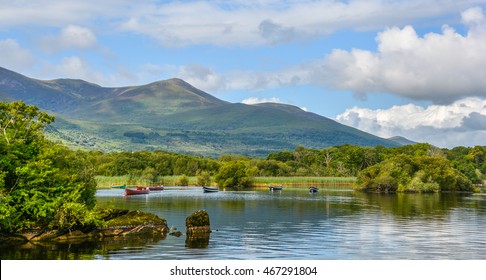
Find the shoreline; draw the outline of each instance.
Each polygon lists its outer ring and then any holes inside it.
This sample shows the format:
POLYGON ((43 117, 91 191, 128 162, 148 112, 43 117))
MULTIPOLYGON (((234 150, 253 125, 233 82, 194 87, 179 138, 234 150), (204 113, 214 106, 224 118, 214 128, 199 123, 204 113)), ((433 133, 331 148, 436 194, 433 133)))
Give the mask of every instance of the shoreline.
MULTIPOLYGON (((325 186, 348 187, 352 188, 352 186, 356 181, 356 177, 308 177, 310 176, 300 177, 297 176, 293 177, 287 176, 285 177, 254 177, 253 182, 253 187, 267 187, 270 185, 280 185, 296 187, 325 186)), ((135 179, 130 180, 127 175, 123 176, 96 176, 97 183, 97 189, 108 189, 115 185, 120 185, 127 184, 127 187, 155 185, 173 186, 177 186, 176 181, 179 176, 163 176, 159 182, 151 183, 144 182, 143 180, 135 179)), ((197 186, 197 176, 186 176, 189 180, 189 186, 197 186)), ((213 181, 212 186, 216 186, 213 181)))

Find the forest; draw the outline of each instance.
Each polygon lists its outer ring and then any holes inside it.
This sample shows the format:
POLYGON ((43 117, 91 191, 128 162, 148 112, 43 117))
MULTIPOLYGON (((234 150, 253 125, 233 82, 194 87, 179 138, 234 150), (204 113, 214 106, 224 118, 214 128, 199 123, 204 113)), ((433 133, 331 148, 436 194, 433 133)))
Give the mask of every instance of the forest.
POLYGON ((451 149, 441 149, 428 144, 419 144, 390 148, 381 146, 367 147, 344 145, 319 149, 309 149, 299 145, 292 151, 273 152, 264 158, 251 158, 238 155, 223 155, 218 158, 213 158, 160 151, 124 151, 107 153, 73 150, 61 144, 46 140, 43 131, 55 118, 33 106, 18 101, 10 103, 0 102, 0 232, 9 233, 33 228, 64 229, 88 228, 103 225, 99 212, 95 208, 96 176, 117 176, 126 175, 130 178, 141 178, 149 182, 157 183, 164 176, 198 176, 198 184, 207 185, 214 183, 221 187, 251 187, 255 177, 297 177, 304 176, 327 177, 356 177, 355 189, 363 191, 388 192, 478 191, 485 179, 486 169, 486 146, 458 147, 451 149))

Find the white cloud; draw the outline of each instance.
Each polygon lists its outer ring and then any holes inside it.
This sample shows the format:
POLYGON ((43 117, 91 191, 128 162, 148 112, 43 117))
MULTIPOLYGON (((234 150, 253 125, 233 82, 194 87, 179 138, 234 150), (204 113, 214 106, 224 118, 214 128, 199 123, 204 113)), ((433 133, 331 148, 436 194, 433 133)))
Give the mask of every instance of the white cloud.
POLYGON ((86 48, 90 48, 94 47, 97 43, 97 39, 93 32, 89 29, 84 27, 73 25, 69 25, 62 29, 60 34, 59 41, 61 44, 67 47, 86 48))
POLYGON ((154 38, 164 45, 175 46, 199 44, 208 44, 220 46, 255 46, 305 40, 311 38, 326 36, 339 30, 375 30, 384 26, 402 25, 408 22, 419 22, 426 19, 450 16, 469 6, 485 1, 481 0, 449 1, 438 4, 433 0, 400 0, 388 1, 376 0, 364 1, 360 0, 342 1, 319 1, 306 0, 302 1, 234 1, 230 3, 226 1, 189 1, 143 4, 138 5, 123 18, 120 29, 140 34, 144 34, 154 38))
POLYGON ((477 25, 470 28, 466 35, 461 35, 449 26, 444 26, 441 34, 429 33, 420 38, 412 26, 401 28, 395 27, 387 29, 377 35, 378 51, 374 52, 356 49, 350 51, 336 50, 329 54, 322 63, 319 75, 315 76, 316 80, 326 86, 344 90, 350 90, 358 93, 387 92, 418 100, 430 100, 436 103, 446 104, 458 99, 469 96, 486 96, 486 80, 484 76, 486 69, 486 27, 481 10, 476 7, 463 12, 463 22, 469 23, 473 22, 477 25))
POLYGON ((43 64, 40 70, 42 74, 39 76, 44 76, 45 79, 60 78, 80 79, 94 83, 100 84, 104 85, 105 82, 110 80, 108 76, 104 75, 100 72, 94 71, 87 60, 77 56, 63 57, 60 62, 56 64, 46 63, 43 64))
POLYGON ((40 40, 40 45, 42 49, 50 53, 65 49, 88 49, 93 48, 97 46, 97 39, 94 33, 90 29, 83 27, 75 25, 69 25, 61 29, 59 35, 55 36, 46 36, 40 40))
POLYGON ((240 103, 243 103, 249 105, 264 103, 283 103, 280 99, 276 97, 266 98, 252 97, 248 97, 250 98, 245 99, 240 103))
POLYGON ((486 145, 486 100, 478 98, 466 98, 457 101, 449 105, 432 105, 425 108, 411 104, 376 110, 354 107, 335 117, 339 122, 382 137, 390 137, 398 135, 403 136, 415 141, 426 142, 442 147, 486 145))
POLYGON ((177 75, 177 77, 184 79, 184 80, 197 88, 201 89, 205 91, 212 91, 221 89, 225 88, 225 83, 224 78, 220 75, 216 74, 212 69, 201 65, 195 64, 190 65, 180 66, 177 75))
POLYGON ((16 40, 12 39, 7 39, 3 40, 0 40, 0 66, 16 71, 21 71, 30 67, 33 65, 36 59, 29 50, 22 48, 16 40))
MULTIPOLYGON (((32 25, 36 26, 63 27, 69 24, 83 24, 90 21, 109 20, 114 20, 122 16, 130 13, 134 7, 134 1, 128 0, 105 0, 101 1, 89 0, 80 1, 76 0, 63 0, 65 1, 51 0, 22 1, 0 0, 0 29, 6 29, 15 27, 32 25)), ((141 1, 137 1, 136 5, 140 5, 141 1)))
POLYGON ((466 35, 462 35, 447 25, 443 26, 442 33, 429 33, 420 37, 412 26, 386 28, 376 36, 378 47, 376 52, 358 49, 348 50, 335 49, 323 58, 272 72, 233 71, 223 74, 212 73, 222 78, 221 89, 238 89, 257 90, 298 85, 320 85, 330 89, 346 90, 354 92, 356 96, 365 99, 368 93, 390 93, 416 100, 428 100, 438 104, 449 104, 456 100, 467 97, 486 97, 486 80, 484 76, 486 70, 486 22, 483 18, 481 9, 471 8, 462 13, 463 22, 467 22, 469 28, 466 35))
POLYGON ((467 25, 481 24, 484 23, 484 17, 483 12, 481 7, 473 7, 475 8, 470 8, 465 11, 461 13, 462 22, 467 25))
MULTIPOLYGON (((283 102, 280 98, 276 97, 264 98, 254 97, 250 97, 245 99, 240 103, 251 105, 265 103, 274 103, 287 104, 292 106, 296 106, 294 104, 288 103, 283 102)), ((302 110, 307 112, 308 111, 307 107, 298 107, 302 110)))
MULTIPOLYGON (((260 1, 154 1, 108 0, 99 1, 91 0, 60 0, 14 1, 2 0, 0 12, 0 30, 29 26, 44 26, 60 28, 70 24, 94 27, 112 32, 127 31, 145 35, 156 39, 162 44, 172 46, 203 44, 222 46, 254 46, 283 43, 325 36, 340 30, 376 30, 388 26, 399 26, 412 23, 420 24, 427 19, 450 18, 468 7, 486 2, 481 0, 442 1, 439 5, 436 0, 394 0, 388 1, 378 0, 320 1, 310 0, 296 1, 292 0, 280 1, 268 0, 260 1)), ((478 14, 471 13, 463 17, 473 21, 477 19, 478 14)))

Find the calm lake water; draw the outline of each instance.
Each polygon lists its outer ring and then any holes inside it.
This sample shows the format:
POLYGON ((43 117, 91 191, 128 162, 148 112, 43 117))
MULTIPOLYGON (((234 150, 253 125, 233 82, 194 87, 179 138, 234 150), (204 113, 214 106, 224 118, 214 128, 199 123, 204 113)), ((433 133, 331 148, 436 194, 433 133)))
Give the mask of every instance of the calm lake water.
POLYGON ((181 237, 169 236, 160 240, 151 239, 133 240, 129 243, 116 241, 75 244, 62 244, 28 245, 16 248, 1 248, 0 259, 171 259, 315 259, 319 260, 366 259, 378 260, 413 259, 429 260, 434 259, 486 259, 486 194, 365 194, 346 189, 322 189, 316 194, 309 194, 305 188, 285 188, 280 192, 271 192, 266 189, 204 193, 200 187, 181 188, 168 186, 164 191, 140 196, 124 197, 121 189, 98 190, 97 195, 98 205, 151 212, 167 219, 169 226, 177 228, 185 234, 181 237), (200 209, 204 209, 209 213, 212 231, 209 239, 198 243, 186 241, 185 228, 185 217, 200 209))

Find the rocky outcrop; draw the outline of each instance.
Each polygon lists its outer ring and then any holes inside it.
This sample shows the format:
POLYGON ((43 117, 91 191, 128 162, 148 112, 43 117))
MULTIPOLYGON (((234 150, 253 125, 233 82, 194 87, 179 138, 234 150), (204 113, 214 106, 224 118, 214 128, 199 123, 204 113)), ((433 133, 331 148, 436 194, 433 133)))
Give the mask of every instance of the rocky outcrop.
POLYGON ((68 232, 50 231, 37 232, 33 231, 24 233, 21 235, 25 241, 39 242, 46 241, 53 241, 60 242, 78 239, 103 239, 108 238, 119 239, 146 236, 164 238, 169 230, 166 220, 159 217, 153 214, 140 211, 134 211, 110 209, 101 212, 103 218, 106 222, 105 226, 87 231, 76 230, 68 232))
POLYGON ((188 235, 193 234, 198 234, 209 233, 211 232, 210 225, 209 217, 208 213, 204 210, 199 210, 197 211, 186 218, 186 232, 188 235))
POLYGON ((199 210, 192 214, 186 218, 186 234, 187 232, 186 241, 186 247, 191 248, 205 248, 209 246, 210 233, 211 233, 209 217, 208 213, 204 210, 199 210))

